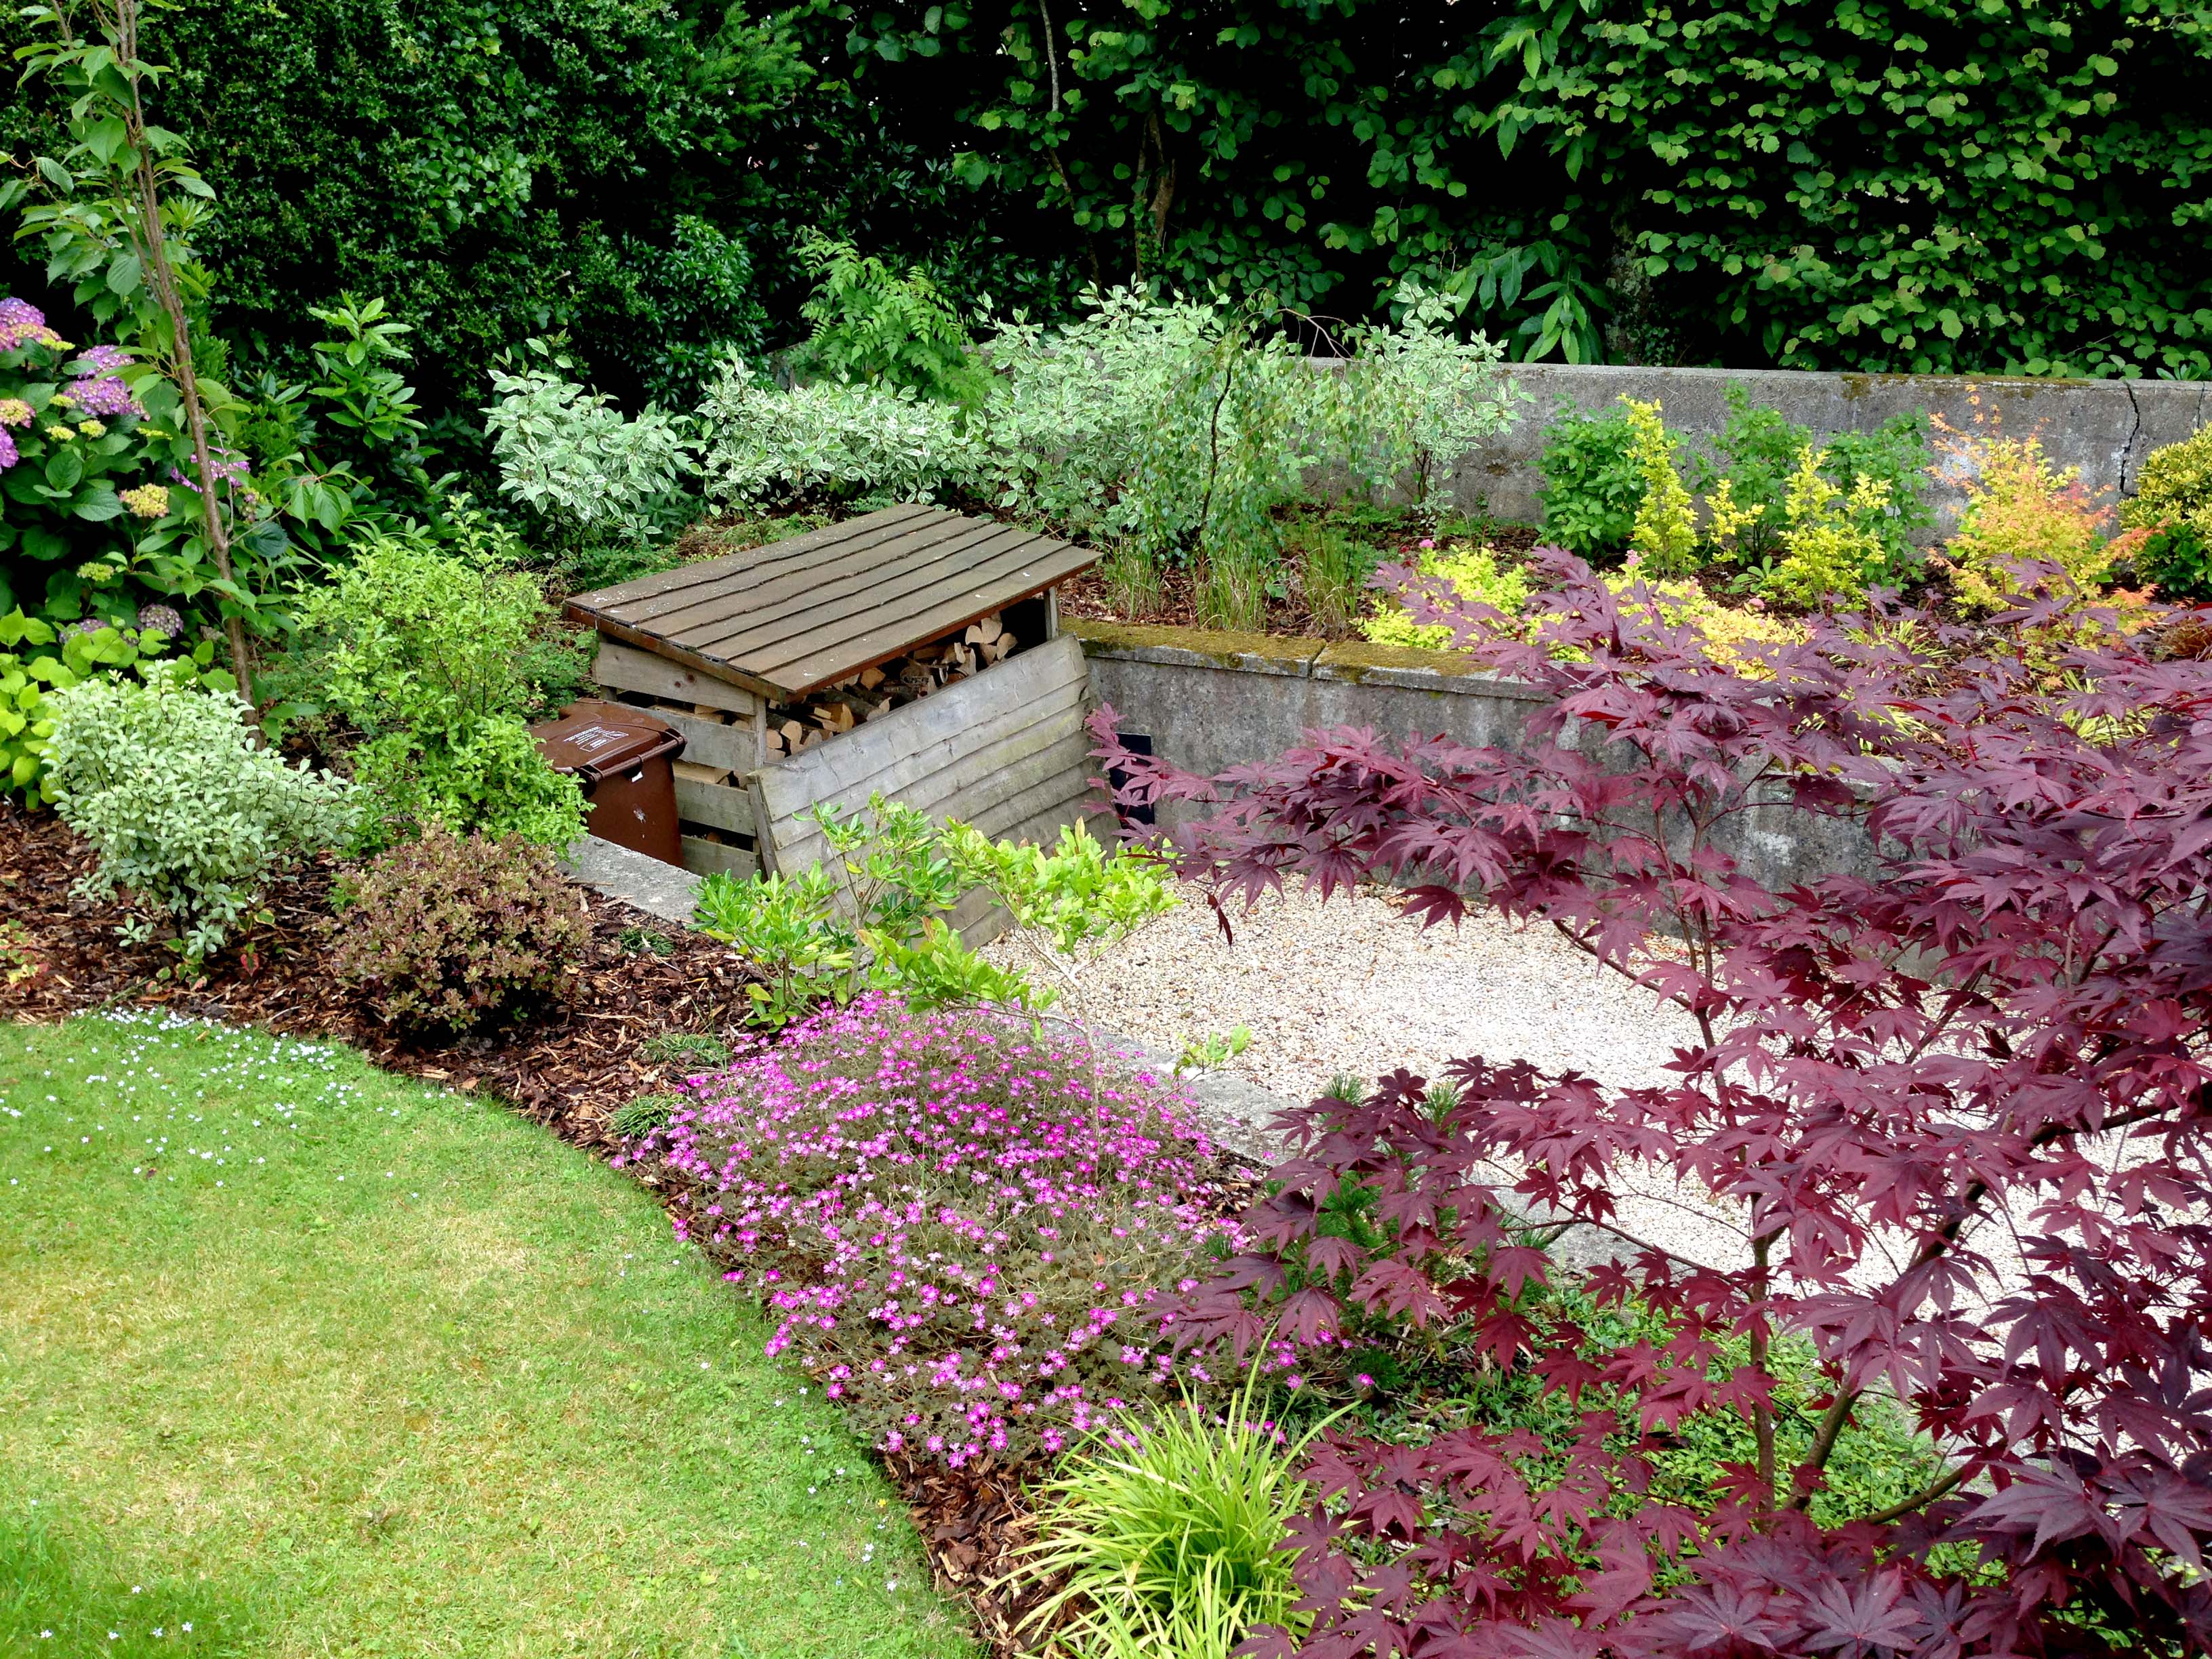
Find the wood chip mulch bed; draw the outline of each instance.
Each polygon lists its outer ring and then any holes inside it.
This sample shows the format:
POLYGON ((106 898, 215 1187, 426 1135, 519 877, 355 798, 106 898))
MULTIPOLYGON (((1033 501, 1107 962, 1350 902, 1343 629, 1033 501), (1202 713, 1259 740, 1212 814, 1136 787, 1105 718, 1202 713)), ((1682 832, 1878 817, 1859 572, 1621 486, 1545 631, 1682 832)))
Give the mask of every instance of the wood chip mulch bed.
MULTIPOLYGON (((111 1007, 156 1008, 296 1037, 344 1041, 386 1069, 500 1099, 571 1142, 602 1158, 617 1149, 605 1127, 613 1110, 639 1095, 672 1091, 696 1066, 652 1060, 639 1052, 648 1038, 669 1031, 728 1036, 740 1021, 751 969, 732 950, 580 886, 573 890, 592 928, 576 1000, 516 1028, 441 1045, 405 1042, 365 1013, 323 965, 334 863, 326 859, 280 878, 267 899, 272 917, 191 981, 161 975, 174 957, 159 945, 127 946, 116 936, 120 908, 74 898, 71 885, 93 867, 93 856, 52 813, 29 813, 0 799, 0 1018, 48 1022, 111 1007)), ((940 1589, 965 1601, 990 1651, 1003 1659, 1035 1651, 1012 1634, 1031 1602, 993 1591, 1033 1534, 1019 1469, 951 1469, 894 1455, 880 1458, 909 1506, 940 1589)))

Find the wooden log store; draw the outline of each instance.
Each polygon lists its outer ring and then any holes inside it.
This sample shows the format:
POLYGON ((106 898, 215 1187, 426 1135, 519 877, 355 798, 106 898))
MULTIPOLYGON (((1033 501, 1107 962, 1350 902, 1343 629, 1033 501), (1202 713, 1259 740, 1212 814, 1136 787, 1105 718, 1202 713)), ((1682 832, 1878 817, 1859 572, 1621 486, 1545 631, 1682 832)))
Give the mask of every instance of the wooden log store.
POLYGON ((1110 811, 1091 787, 1085 665, 1078 641, 1058 634, 1054 586, 1096 561, 1095 552, 1031 532, 927 506, 905 504, 754 549, 570 598, 566 614, 599 633, 594 678, 615 696, 678 727, 687 742, 674 769, 684 865, 695 872, 797 873, 828 850, 805 812, 819 803, 859 808, 874 791, 1001 837, 1049 842, 1064 825, 1110 811))

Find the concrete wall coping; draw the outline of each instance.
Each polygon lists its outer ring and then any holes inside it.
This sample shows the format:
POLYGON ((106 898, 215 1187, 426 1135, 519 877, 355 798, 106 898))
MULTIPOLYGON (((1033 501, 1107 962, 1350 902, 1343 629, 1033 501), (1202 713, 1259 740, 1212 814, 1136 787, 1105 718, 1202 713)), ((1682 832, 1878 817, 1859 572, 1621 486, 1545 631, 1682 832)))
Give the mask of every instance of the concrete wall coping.
POLYGON ((1458 652, 1231 632, 1153 624, 1131 624, 1062 616, 1060 631, 1079 639, 1086 656, 1174 667, 1202 668, 1345 684, 1383 685, 1449 694, 1535 702, 1546 700, 1544 693, 1524 684, 1503 679, 1458 652))

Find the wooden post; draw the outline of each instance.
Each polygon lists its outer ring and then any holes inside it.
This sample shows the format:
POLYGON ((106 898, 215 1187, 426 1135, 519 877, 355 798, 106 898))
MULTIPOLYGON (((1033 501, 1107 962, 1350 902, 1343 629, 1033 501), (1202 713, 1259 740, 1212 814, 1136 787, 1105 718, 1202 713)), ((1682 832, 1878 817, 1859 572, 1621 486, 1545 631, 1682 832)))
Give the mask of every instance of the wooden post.
POLYGON ((1045 636, 1048 641, 1058 637, 1057 586, 1047 588, 1044 597, 1046 605, 1045 636))
POLYGON ((755 764, 756 769, 766 763, 766 752, 765 739, 767 726, 766 704, 762 702, 755 706, 753 725, 755 738, 755 764))

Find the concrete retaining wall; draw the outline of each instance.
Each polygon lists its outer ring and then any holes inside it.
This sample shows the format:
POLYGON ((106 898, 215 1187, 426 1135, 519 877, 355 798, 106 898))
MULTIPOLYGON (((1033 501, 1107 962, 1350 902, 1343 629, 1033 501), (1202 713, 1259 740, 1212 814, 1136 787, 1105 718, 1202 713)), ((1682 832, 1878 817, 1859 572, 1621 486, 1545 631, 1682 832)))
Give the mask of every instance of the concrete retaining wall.
MULTIPOLYGON (((1902 413, 1934 413, 1963 432, 1995 428, 2007 435, 2039 434, 2046 451, 2064 465, 2080 466, 2082 482, 2108 500, 2133 493, 2142 462, 2153 449, 2184 439, 2212 422, 2212 382, 2035 380, 1539 364, 1519 364, 1506 370, 1523 395, 1512 427, 1462 461, 1455 483, 1461 504, 1513 522, 1539 521, 1542 433, 1563 404, 1587 411, 1603 410, 1622 395, 1661 401, 1668 424, 1692 440, 1717 434, 1727 419, 1726 389, 1741 384, 1758 405, 1773 407, 1819 437, 1875 428, 1902 413)), ((1932 495, 1942 532, 1952 527, 1962 499, 1955 485, 1939 484, 1932 495)))
MULTIPOLYGON (((1083 641, 1095 700, 1115 709, 1123 732, 1150 736, 1156 754, 1186 769, 1208 775, 1273 758, 1315 729, 1367 726, 1394 738, 1443 734, 1472 745, 1516 746, 1541 698, 1534 690, 1472 669, 1459 657, 1434 652, 1062 618, 1062 629, 1083 641)), ((1872 874, 1877 866, 1871 843, 1856 824, 1803 811, 1779 800, 1752 810, 1735 820, 1723 843, 1757 881, 1777 889, 1847 870, 1872 874)), ((1192 809, 1170 806, 1163 821, 1170 827, 1192 809)))

